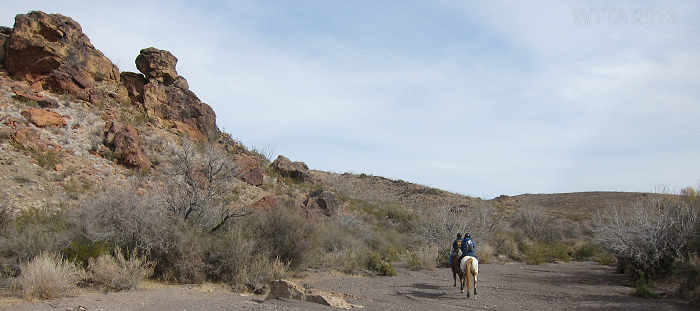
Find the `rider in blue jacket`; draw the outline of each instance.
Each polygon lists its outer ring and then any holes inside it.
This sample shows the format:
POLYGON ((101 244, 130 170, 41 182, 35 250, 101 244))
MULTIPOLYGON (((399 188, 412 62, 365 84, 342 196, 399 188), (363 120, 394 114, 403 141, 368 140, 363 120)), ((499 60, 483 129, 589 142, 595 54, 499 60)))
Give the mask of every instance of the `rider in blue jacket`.
POLYGON ((470 234, 466 233, 462 242, 460 246, 462 253, 462 254, 459 258, 461 262, 461 259, 466 256, 470 256, 474 257, 478 259, 478 258, 475 253, 476 248, 475 244, 472 239, 471 241, 470 234))

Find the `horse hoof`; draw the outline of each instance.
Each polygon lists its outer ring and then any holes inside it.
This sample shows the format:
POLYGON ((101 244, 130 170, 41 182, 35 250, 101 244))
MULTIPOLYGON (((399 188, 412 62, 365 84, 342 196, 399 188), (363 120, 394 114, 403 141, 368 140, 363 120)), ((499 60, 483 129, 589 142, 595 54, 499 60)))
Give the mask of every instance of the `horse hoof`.
POLYGON ((470 294, 471 293, 467 292, 467 298, 470 298, 470 294))

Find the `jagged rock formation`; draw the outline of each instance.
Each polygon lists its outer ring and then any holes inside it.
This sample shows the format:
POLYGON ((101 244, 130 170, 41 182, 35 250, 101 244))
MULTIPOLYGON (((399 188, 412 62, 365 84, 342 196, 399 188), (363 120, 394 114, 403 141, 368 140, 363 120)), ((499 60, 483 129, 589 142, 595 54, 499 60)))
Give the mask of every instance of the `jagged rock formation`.
POLYGON ((169 121, 173 127, 181 134, 185 134, 196 140, 204 140, 211 136, 220 133, 216 124, 216 116, 212 108, 203 102, 191 91, 184 77, 178 75, 176 69, 177 58, 167 51, 151 47, 141 50, 135 61, 138 69, 142 74, 126 72, 121 75, 124 79, 122 84, 133 104, 137 105, 152 115, 169 121))
MULTIPOLYGON (((34 11, 27 14, 16 15, 14 27, 5 39, 4 64, 10 74, 27 80, 35 91, 48 90, 61 94, 68 93, 75 94, 84 99, 89 99, 93 102, 108 96, 121 101, 126 99, 124 91, 120 92, 117 87, 120 79, 118 68, 98 50, 92 45, 79 24, 69 17, 58 14, 48 14, 38 11, 34 11), (112 87, 94 88, 99 84, 104 84, 112 87)), ((3 37, 8 30, 2 29, 3 37)))
POLYGON ((279 172, 282 176, 304 181, 309 181, 313 179, 309 171, 308 167, 304 162, 298 161, 293 162, 287 158, 280 154, 273 162, 271 165, 272 168, 279 172))
POLYGON ((137 130, 130 124, 124 124, 117 122, 112 122, 106 135, 105 140, 105 145, 111 147, 114 151, 114 158, 121 164, 129 168, 146 169, 150 168, 152 164, 151 160, 145 155, 142 142, 138 135, 137 130))

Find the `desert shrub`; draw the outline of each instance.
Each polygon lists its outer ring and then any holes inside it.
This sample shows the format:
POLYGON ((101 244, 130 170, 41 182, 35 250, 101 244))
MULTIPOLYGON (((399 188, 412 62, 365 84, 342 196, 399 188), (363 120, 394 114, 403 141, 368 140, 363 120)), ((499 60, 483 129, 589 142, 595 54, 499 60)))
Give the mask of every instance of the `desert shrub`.
POLYGON ((286 274, 286 265, 276 258, 271 259, 261 254, 256 254, 250 258, 247 264, 237 266, 231 280, 232 288, 240 291, 244 288, 251 291, 256 292, 261 290, 272 281, 283 278, 286 274))
POLYGON ((618 262, 617 258, 616 258, 615 254, 608 252, 604 252, 599 254, 593 258, 593 261, 597 262, 603 265, 608 265, 608 266, 617 264, 618 262))
POLYGON ((71 221, 73 226, 80 228, 88 240, 95 243, 99 242, 116 244, 149 256, 153 259, 175 248, 181 237, 179 231, 183 230, 172 216, 163 208, 159 197, 147 194, 140 195, 134 188, 109 188, 102 192, 81 202, 79 206, 79 211, 71 221))
POLYGON ((55 165, 62 163, 62 153, 57 151, 50 150, 43 152, 38 151, 33 154, 33 158, 37 161, 37 164, 41 167, 45 169, 54 169, 55 165))
POLYGON ((422 242, 438 248, 441 256, 447 257, 451 250, 451 243, 454 239, 456 233, 470 233, 475 243, 487 243, 490 239, 495 227, 499 224, 501 217, 497 211, 492 205, 480 204, 473 208, 465 206, 443 207, 428 210, 415 216, 413 226, 413 234, 422 242))
POLYGON ((345 250, 340 250, 328 252, 324 252, 321 256, 319 261, 321 267, 331 268, 339 271, 344 273, 351 274, 358 268, 362 266, 361 263, 366 259, 361 256, 356 252, 352 250, 347 249, 345 250))
POLYGON ((582 244, 575 248, 573 253, 572 258, 577 261, 589 261, 594 260, 602 254, 602 251, 600 246, 590 242, 587 242, 582 244))
POLYGON ((539 264, 547 262, 561 261, 568 262, 571 260, 569 254, 570 249, 569 247, 559 242, 555 243, 539 242, 540 241, 530 244, 526 244, 523 251, 526 257, 526 261, 530 264, 539 264))
POLYGON ((14 204, 12 204, 11 200, 4 194, 0 200, 0 230, 6 227, 12 220, 14 216, 15 208, 14 204))
POLYGON ((687 259, 681 261, 681 267, 686 271, 679 271, 679 274, 684 274, 688 278, 687 282, 688 286, 680 290, 688 297, 691 305, 696 307, 700 306, 700 256, 696 253, 691 253, 687 259))
POLYGON ((476 251, 476 254, 480 263, 489 263, 494 255, 495 251, 494 247, 489 244, 483 243, 485 244, 479 245, 479 246, 476 251))
POLYGON ((368 270, 376 271, 379 275, 386 276, 396 276, 397 274, 395 268, 391 262, 387 262, 383 260, 379 254, 374 252, 369 252, 368 254, 366 266, 368 270))
POLYGON ((548 214, 541 206, 531 206, 525 205, 518 210, 511 221, 511 227, 522 230, 527 236, 543 241, 551 243, 563 240, 565 236, 561 221, 556 216, 548 214))
POLYGON ((247 219, 236 224, 231 228, 210 241, 205 256, 208 269, 208 276, 213 281, 226 281, 235 291, 259 290, 273 280, 283 278, 286 274, 287 266, 276 258, 270 258, 267 249, 260 249, 255 237, 255 233, 248 229, 255 224, 258 219, 247 219))
POLYGON ((101 242, 97 242, 93 243, 88 241, 72 241, 69 246, 62 250, 62 254, 69 260, 77 265, 82 267, 87 268, 90 259, 98 258, 101 255, 109 253, 110 247, 105 243, 101 242))
POLYGON ((519 245, 524 245, 522 233, 519 231, 514 232, 500 232, 492 239, 492 243, 496 246, 495 252, 499 254, 503 255, 510 259, 519 260, 521 256, 521 253, 519 245))
POLYGON ((198 145, 188 140, 184 139, 181 146, 174 146, 172 160, 167 164, 166 175, 169 177, 164 200, 167 210, 189 224, 213 232, 219 230, 229 222, 236 218, 251 214, 244 209, 235 209, 230 207, 237 197, 233 182, 240 174, 240 167, 238 167, 230 154, 221 148, 213 144, 202 144, 198 145))
POLYGON ((13 287, 19 295, 27 299, 54 299, 70 293, 74 290, 76 285, 83 277, 83 272, 73 264, 65 260, 56 254, 46 253, 42 253, 25 264, 21 264, 21 275, 13 282, 13 287))
POLYGON ((43 252, 55 253, 60 251, 73 239, 73 232, 67 221, 70 212, 66 206, 45 205, 41 207, 28 207, 18 211, 12 221, 8 222, 0 235, 0 254, 3 259, 3 265, 8 269, 19 271, 21 262, 27 262, 43 252))
POLYGON ((648 276, 669 272, 676 258, 686 258, 688 254, 687 246, 696 238, 700 222, 700 216, 698 208, 690 205, 683 201, 669 196, 659 196, 652 199, 640 200, 630 206, 611 206, 595 214, 593 220, 593 228, 595 235, 595 240, 606 250, 614 253, 624 262, 630 262, 634 269, 641 269, 648 276))
POLYGON ((434 247, 427 247, 414 251, 409 252, 409 258, 406 264, 406 267, 412 270, 427 270, 432 271, 436 270, 437 260, 437 254, 438 250, 434 247))
POLYGON ((660 295, 654 292, 651 288, 651 282, 647 276, 645 276, 644 271, 638 270, 639 277, 636 286, 632 290, 631 295, 638 297, 645 298, 651 298, 656 299, 660 298, 660 295))
POLYGON ((256 220, 255 227, 256 237, 258 245, 256 247, 268 255, 270 259, 276 259, 289 264, 292 269, 302 270, 313 264, 320 249, 320 240, 316 222, 303 216, 293 207, 287 207, 282 204, 278 204, 266 212, 259 214, 256 220))
POLYGON ((116 291, 135 289, 140 281, 149 277, 153 274, 153 264, 141 257, 139 257, 132 251, 128 259, 125 258, 120 248, 116 247, 114 252, 114 256, 107 254, 103 254, 96 259, 90 258, 88 268, 89 273, 92 280, 105 291, 116 291))

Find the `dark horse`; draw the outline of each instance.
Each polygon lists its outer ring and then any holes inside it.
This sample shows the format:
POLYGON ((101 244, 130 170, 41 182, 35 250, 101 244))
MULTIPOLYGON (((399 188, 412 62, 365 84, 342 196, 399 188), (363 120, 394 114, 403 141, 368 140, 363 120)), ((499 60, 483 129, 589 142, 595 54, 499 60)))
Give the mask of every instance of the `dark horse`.
POLYGON ((452 262, 451 267, 453 274, 454 282, 454 286, 456 286, 457 281, 457 276, 459 276, 461 288, 461 292, 464 292, 465 285, 467 285, 467 297, 470 297, 470 290, 472 278, 474 282, 474 292, 475 300, 477 295, 476 286, 478 270, 478 260, 474 257, 468 256, 464 257, 461 261, 459 260, 460 254, 454 254, 452 258, 452 262), (460 265, 464 267, 464 270, 460 269, 460 265))

